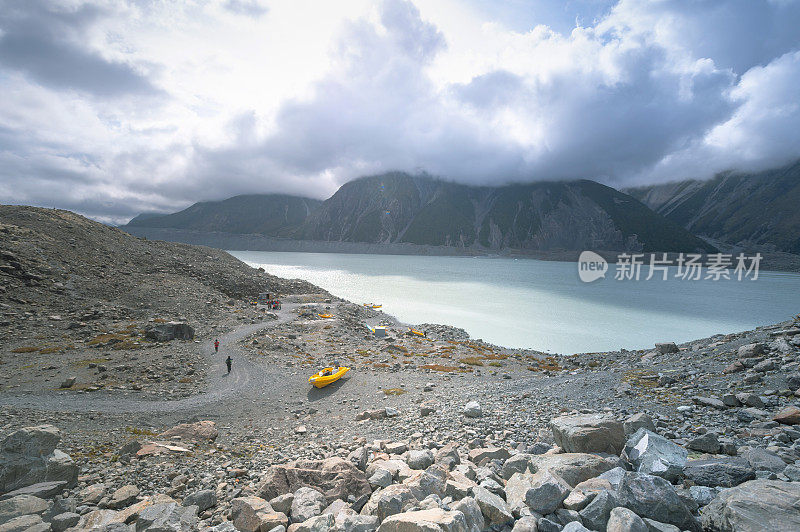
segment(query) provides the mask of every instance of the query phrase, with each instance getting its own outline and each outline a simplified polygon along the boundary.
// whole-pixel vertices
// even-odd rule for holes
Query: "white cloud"
[[[497,183],[511,180],[597,178],[613,184],[707,176],[730,167],[761,168],[800,156],[798,99],[800,2],[795,0],[694,2],[667,0],[578,1],[574,2],[504,0],[494,17],[484,1],[405,0],[321,2],[314,0],[210,0],[190,3],[92,2],[0,2],[0,201],[68,207],[105,219],[121,219],[147,209],[173,210],[195,201],[249,192],[285,192],[325,197],[344,181],[378,170],[423,170],[467,183]]]

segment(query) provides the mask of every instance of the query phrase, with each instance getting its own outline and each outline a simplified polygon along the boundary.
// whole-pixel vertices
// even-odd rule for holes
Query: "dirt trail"
[[[213,365],[210,371],[205,392],[186,398],[174,400],[139,399],[122,397],[117,392],[113,394],[101,391],[90,394],[76,394],[68,391],[56,394],[0,394],[0,405],[43,410],[67,412],[110,412],[114,413],[135,412],[176,412],[194,409],[225,400],[246,390],[267,390],[274,389],[267,386],[260,386],[269,379],[264,368],[250,360],[238,346],[238,342],[243,338],[258,331],[275,327],[290,321],[294,316],[292,310],[300,304],[285,304],[277,320],[273,320],[241,326],[220,337],[220,352],[215,354],[212,338],[203,343],[200,348],[203,355],[212,361]],[[229,353],[233,359],[232,371],[228,375],[225,365],[225,358]]]

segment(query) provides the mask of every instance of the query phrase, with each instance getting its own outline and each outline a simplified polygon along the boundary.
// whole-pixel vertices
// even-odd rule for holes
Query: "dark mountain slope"
[[[725,172],[708,181],[688,181],[631,189],[627,192],[667,218],[696,234],[738,246],[795,253],[800,253],[800,169],[800,160],[783,167],[756,173]]]
[[[305,221],[309,213],[322,202],[318,200],[287,195],[269,194],[267,195],[242,195],[219,201],[199,202],[182,211],[166,215],[140,215],[130,221],[128,226],[137,227],[150,227],[184,229],[209,232],[250,233],[278,236],[286,235]]]

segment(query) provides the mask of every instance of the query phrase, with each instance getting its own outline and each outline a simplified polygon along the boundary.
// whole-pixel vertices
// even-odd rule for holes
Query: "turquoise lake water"
[[[232,251],[234,256],[255,267],[264,267],[269,273],[282,277],[304,279],[324,288],[333,294],[357,303],[372,302],[382,304],[384,311],[409,324],[440,323],[463,328],[475,338],[510,347],[522,347],[557,353],[588,352],[652,347],[655,342],[668,341],[682,342],[718,334],[747,330],[758,326],[787,320],[800,313],[800,274],[761,271],[757,280],[695,281],[676,279],[672,267],[665,282],[659,274],[646,282],[647,267],[643,268],[642,280],[615,281],[613,264],[606,278],[590,283],[580,282],[577,263],[484,257],[452,257]]]

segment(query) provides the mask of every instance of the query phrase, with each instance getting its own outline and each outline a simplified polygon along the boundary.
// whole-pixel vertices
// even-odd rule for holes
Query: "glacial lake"
[[[357,303],[372,302],[383,305],[382,310],[408,324],[439,323],[463,328],[473,337],[503,346],[528,348],[563,354],[652,347],[655,342],[668,341],[683,342],[723,333],[743,331],[759,326],[787,320],[800,313],[800,274],[760,271],[757,280],[686,280],[674,277],[677,267],[670,267],[666,282],[660,272],[646,281],[648,266],[643,267],[641,280],[615,280],[613,264],[605,278],[586,284],[579,279],[577,263],[491,257],[454,257],[282,252],[230,251],[232,256],[279,277],[303,279],[322,287],[335,295]]]

